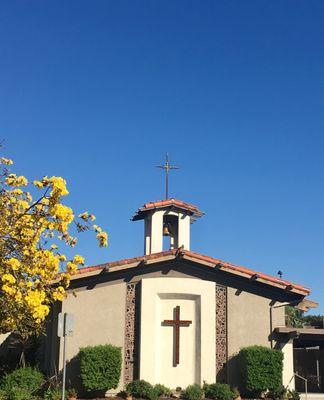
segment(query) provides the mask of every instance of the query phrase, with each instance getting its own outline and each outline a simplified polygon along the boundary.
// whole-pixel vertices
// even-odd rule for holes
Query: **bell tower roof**
[[[185,213],[190,216],[190,221],[193,222],[198,218],[205,214],[201,211],[200,211],[198,207],[192,204],[179,200],[172,198],[167,199],[155,201],[153,202],[149,202],[140,207],[137,211],[132,218],[132,221],[135,221],[144,219],[153,211],[163,210],[167,209],[171,211],[180,211]]]

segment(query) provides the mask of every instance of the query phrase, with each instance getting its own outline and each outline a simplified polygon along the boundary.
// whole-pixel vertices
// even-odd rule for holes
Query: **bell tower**
[[[190,226],[197,218],[202,216],[203,214],[196,206],[182,201],[171,198],[155,202],[146,203],[144,206],[139,208],[132,219],[133,221],[144,220],[144,253],[147,255],[181,247],[190,251]]]

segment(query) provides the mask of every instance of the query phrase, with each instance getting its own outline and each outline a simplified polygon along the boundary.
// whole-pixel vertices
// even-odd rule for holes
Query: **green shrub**
[[[47,389],[44,393],[44,400],[61,400],[62,398],[62,389],[60,388],[47,388]]]
[[[288,399],[291,400],[300,400],[300,394],[295,390],[288,390]]]
[[[243,388],[249,395],[258,396],[263,392],[267,390],[274,391],[279,390],[282,385],[283,355],[282,351],[260,346],[252,346],[241,349],[238,357],[241,374],[242,376]]]
[[[153,390],[153,386],[148,382],[144,380],[134,380],[126,385],[126,389],[127,393],[128,393],[136,398],[141,398],[148,399],[150,395],[151,396],[153,395],[152,390]]]
[[[122,358],[121,353],[121,348],[110,345],[100,345],[96,346],[90,346],[80,349],[80,374],[84,388],[88,391],[106,391],[113,388],[117,388],[120,379]]]
[[[54,389],[53,391],[52,389],[51,396],[51,400],[61,400],[62,398],[62,389]]]
[[[32,396],[28,390],[23,388],[15,388],[11,394],[10,392],[10,397],[9,395],[10,400],[29,400],[33,397]]]
[[[144,380],[135,380],[126,385],[126,392],[130,394],[136,398],[139,398],[151,400],[155,400],[161,396],[171,396],[171,390],[165,386],[161,384],[157,384],[153,386],[148,382]]]
[[[159,396],[159,392],[158,388],[155,387],[155,386],[151,386],[153,387],[149,390],[148,395],[148,400],[157,400]]]
[[[219,400],[233,400],[236,396],[237,398],[237,393],[232,390],[228,384],[219,383],[216,383],[212,384],[205,384],[203,388],[205,393],[205,397],[210,399]]]
[[[148,399],[151,400],[155,400],[161,396],[171,396],[171,390],[168,388],[161,384],[156,384],[149,390],[148,395]]]
[[[266,394],[266,398],[268,399],[275,400],[300,400],[300,396],[298,392],[294,390],[290,390],[285,387],[283,385],[277,389],[270,391]]]
[[[161,384],[156,384],[154,387],[154,388],[157,392],[158,393],[158,397],[163,396],[170,397],[172,393],[171,389]]]
[[[68,398],[71,397],[76,398],[77,396],[77,392],[75,388],[71,388],[67,390],[67,394]]]
[[[36,369],[30,367],[26,367],[17,369],[12,372],[7,374],[2,378],[0,386],[1,390],[5,392],[7,400],[29,400],[32,396],[37,394],[41,388],[44,381],[42,373]]]
[[[240,398],[240,392],[238,388],[237,387],[233,387],[235,388],[232,388],[232,390],[234,394],[234,399],[238,398],[239,396]]]
[[[287,391],[287,390],[282,384],[282,386],[276,389],[269,391],[266,395],[266,397],[272,400],[283,400],[288,398]]]
[[[204,392],[202,388],[197,384],[193,384],[188,386],[185,391],[184,394],[185,399],[190,400],[200,400],[203,398]]]

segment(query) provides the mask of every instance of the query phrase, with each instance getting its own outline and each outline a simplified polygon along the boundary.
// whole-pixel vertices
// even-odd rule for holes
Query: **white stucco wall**
[[[0,334],[0,345],[5,342],[5,341],[8,337],[10,334],[11,333],[8,333],[4,334]]]
[[[190,250],[190,216],[182,213],[179,213],[178,220],[178,247],[179,247],[183,246],[185,250]]]
[[[293,341],[288,342],[284,343],[278,343],[278,346],[282,351],[284,355],[283,368],[283,385],[287,387],[287,386],[291,389],[295,389],[295,381],[296,380],[292,379],[294,373],[293,346]]]
[[[140,364],[140,378],[153,383],[162,383],[173,388],[179,386],[184,387],[195,382],[201,384],[205,381],[214,383],[215,377],[215,317],[215,283],[194,279],[168,278],[142,279],[141,319]],[[191,320],[192,324],[188,327],[180,328],[180,363],[176,367],[173,363],[173,349],[174,343],[173,328],[161,325],[164,319],[173,319],[173,310],[176,305],[180,306],[181,319]]]

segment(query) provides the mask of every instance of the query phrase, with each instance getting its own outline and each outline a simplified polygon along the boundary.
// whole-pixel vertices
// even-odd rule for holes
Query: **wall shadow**
[[[244,392],[242,378],[239,365],[239,358],[237,353],[236,355],[235,355],[228,359],[227,364],[227,381],[230,385],[231,387],[235,387],[239,389],[241,395],[244,395],[243,390]]]
[[[34,335],[30,337],[27,341],[22,341],[20,336],[15,333],[10,333],[0,345],[0,376],[15,369],[21,365],[25,364],[37,367],[42,370],[42,347],[44,340],[44,335]]]

